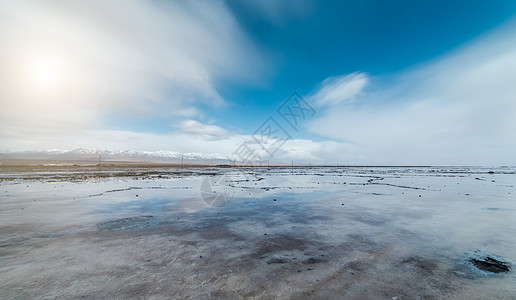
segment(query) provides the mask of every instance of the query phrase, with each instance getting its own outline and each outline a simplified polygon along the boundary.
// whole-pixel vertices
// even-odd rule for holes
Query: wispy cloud
[[[350,142],[355,153],[343,153],[343,157],[353,161],[388,164],[515,164],[516,160],[512,154],[516,152],[516,89],[516,39],[512,34],[514,26],[478,40],[447,56],[417,69],[400,74],[396,83],[389,88],[380,89],[372,86],[376,92],[363,92],[368,81],[366,76],[357,81],[355,74],[325,81],[313,97],[321,104],[326,104],[328,109],[309,125],[311,130],[320,135]],[[356,103],[352,105],[343,100],[349,99],[356,96]]]
[[[13,131],[29,133],[24,139],[31,139],[41,129],[47,129],[49,135],[59,136],[63,132],[82,129],[98,129],[105,120],[115,116],[129,119],[136,118],[194,117],[202,114],[198,107],[199,103],[209,106],[224,106],[226,102],[217,89],[217,84],[226,81],[237,83],[260,81],[260,75],[264,65],[262,58],[242,31],[223,1],[160,2],[131,0],[120,3],[105,1],[20,1],[5,1],[0,7],[0,65],[0,96],[2,108],[0,112],[0,124],[5,135]],[[36,86],[29,77],[45,71],[40,65],[53,61],[55,86]]]
[[[170,152],[171,148],[178,158],[182,154],[195,153],[200,158],[213,158],[240,161],[239,156],[235,155],[235,151],[243,143],[250,143],[258,155],[254,163],[259,163],[258,157],[263,161],[286,163],[293,161],[297,163],[311,163],[338,162],[345,163],[345,160],[340,160],[340,154],[350,150],[346,143],[331,141],[313,141],[305,139],[289,139],[271,158],[253,139],[250,135],[232,134],[217,126],[203,124],[195,121],[182,123],[184,131],[176,131],[164,134],[143,133],[119,130],[83,130],[79,132],[64,133],[59,136],[49,136],[45,135],[37,136],[30,140],[23,140],[24,133],[12,132],[8,135],[3,136],[3,141],[7,145],[6,150],[13,151],[51,149],[61,149],[63,139],[68,140],[67,147],[63,150],[84,149],[95,149],[124,150],[150,152]]]
[[[221,96],[221,87],[228,87],[227,83],[248,87],[262,81],[268,64],[222,1],[199,1],[177,2],[127,0],[123,4],[106,1],[20,1],[2,1],[0,14],[0,150],[96,148],[149,151],[167,150],[210,154],[231,155],[243,141],[252,141],[251,136],[217,126],[214,114],[206,116],[206,110],[221,109],[229,102]],[[288,161],[399,164],[514,164],[516,148],[516,72],[516,41],[513,23],[504,30],[480,39],[440,59],[398,74],[371,77],[366,73],[357,72],[328,78],[314,88],[306,98],[317,110],[316,120],[302,125],[328,140],[312,141],[301,133],[275,153],[274,159]],[[302,18],[310,14],[310,0],[297,7],[289,1],[279,2],[251,2],[247,8],[278,26],[283,22]],[[166,129],[135,132],[123,127],[110,127],[114,123],[127,124],[137,119],[165,125]]]
[[[218,126],[214,125],[203,124],[203,123],[193,120],[187,120],[182,122],[179,126],[180,130],[184,133],[204,136],[208,138],[215,139],[219,139],[227,137],[230,134],[226,130]]]
[[[369,81],[368,75],[361,73],[354,73],[352,74],[333,77],[328,78],[321,83],[311,97],[311,101],[319,105],[330,105],[332,106],[350,102],[356,98],[363,90]]]

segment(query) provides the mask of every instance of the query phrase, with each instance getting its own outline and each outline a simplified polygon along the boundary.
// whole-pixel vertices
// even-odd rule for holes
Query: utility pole
[[[100,168],[101,162],[101,154],[99,154],[99,159],[98,164]]]
[[[181,160],[181,167],[183,170],[184,166],[184,158],[182,155]]]

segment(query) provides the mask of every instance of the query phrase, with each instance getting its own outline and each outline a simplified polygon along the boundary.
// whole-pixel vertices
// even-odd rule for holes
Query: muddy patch
[[[489,272],[492,273],[506,273],[510,271],[511,265],[506,261],[500,259],[496,259],[492,257],[488,256],[484,256],[486,257],[474,258],[473,258],[469,260],[474,266],[483,271]]]
[[[288,260],[284,258],[272,258],[268,260],[265,262],[268,264],[283,264],[288,262]]]
[[[138,216],[136,217],[130,217],[106,222],[97,224],[99,230],[104,231],[109,231],[130,230],[135,230],[158,226],[159,222],[157,219],[152,216]]]
[[[291,251],[295,250],[300,251],[304,251],[308,248],[313,246],[313,242],[310,240],[304,239],[289,235],[278,235],[274,236],[271,236],[257,243],[257,249],[254,256],[258,258],[261,258],[270,254],[276,253],[282,251]],[[313,240],[317,239],[312,239]]]
[[[407,268],[409,268],[428,275],[429,274],[433,273],[437,268],[437,264],[433,260],[427,259],[420,257],[416,256],[414,257],[410,257],[405,259],[401,261],[400,266]]]

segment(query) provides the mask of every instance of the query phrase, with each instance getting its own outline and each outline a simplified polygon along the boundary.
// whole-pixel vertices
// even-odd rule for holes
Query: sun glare
[[[31,87],[40,90],[52,90],[58,88],[62,82],[64,74],[62,63],[59,59],[51,56],[39,56],[28,60],[27,69],[28,80]]]

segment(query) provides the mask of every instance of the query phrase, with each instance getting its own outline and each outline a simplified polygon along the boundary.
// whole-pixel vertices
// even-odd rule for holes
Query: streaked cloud
[[[313,97],[322,105],[327,105],[327,109],[309,126],[313,132],[327,137],[350,142],[355,153],[343,153],[343,157],[353,161],[386,164],[479,164],[515,162],[512,153],[516,152],[516,87],[516,39],[512,34],[513,27],[478,40],[447,56],[417,69],[399,74],[395,83],[388,88],[378,88],[373,81],[369,86],[365,85],[368,81],[365,76],[355,82],[356,75],[340,76],[341,80],[330,79],[324,82]],[[344,100],[356,97],[356,103],[350,104]],[[366,87],[375,92],[363,92]]]
[[[120,130],[83,130],[79,132],[64,133],[59,136],[52,136],[42,135],[30,140],[22,140],[24,133],[13,132],[2,137],[8,148],[9,152],[14,152],[22,150],[55,149],[61,149],[62,140],[68,140],[68,149],[63,149],[58,153],[67,152],[73,149],[79,149],[96,153],[97,149],[106,149],[102,151],[117,153],[121,152],[128,153],[132,151],[159,153],[175,153],[177,158],[184,154],[195,154],[196,158],[215,159],[240,160],[238,155],[234,154],[238,147],[247,142],[253,150],[257,153],[263,162],[268,161],[272,162],[289,163],[293,160],[297,163],[316,163],[321,164],[325,162],[343,162],[341,153],[351,150],[348,144],[334,141],[314,141],[306,139],[292,139],[285,142],[279,150],[271,158],[250,135],[245,135],[230,133],[226,135],[224,129],[217,126],[207,125],[196,122],[189,122],[185,127],[197,128],[188,132],[176,131],[164,134],[144,133]],[[174,149],[174,151],[167,150],[163,149]],[[258,158],[254,163],[259,163]]]
[[[230,134],[226,130],[218,126],[214,125],[209,125],[193,120],[187,120],[182,122],[179,126],[180,130],[185,133],[190,134],[201,135],[210,138],[218,139],[223,138],[228,136]]]
[[[516,41],[513,24],[488,36],[484,36],[437,60],[424,61],[428,56],[445,51],[480,32],[476,31],[428,52],[416,47],[422,54],[407,58],[381,52],[414,46],[410,39],[392,48],[390,43],[357,56],[358,50],[382,40],[381,31],[366,41],[362,38],[386,21],[394,29],[399,29],[397,21],[378,16],[379,20],[364,19],[365,26],[354,31],[352,19],[342,19],[340,13],[353,13],[348,5],[323,8],[313,1],[252,1],[245,3],[226,1],[196,1],[180,2],[127,0],[122,3],[107,1],[2,1],[0,9],[0,151],[86,148],[183,153],[197,153],[206,157],[229,157],[243,141],[260,149],[249,134],[275,111],[278,103],[294,90],[302,91],[313,90],[304,97],[317,110],[316,119],[302,124],[287,142],[270,159],[265,151],[258,150],[263,158],[278,161],[384,164],[462,164],[515,163],[512,153],[516,152],[516,91],[514,87],[516,63]],[[384,56],[393,62],[387,67],[372,68],[366,63],[370,57],[380,62]],[[409,70],[392,73],[396,66],[406,66],[415,62],[420,63]],[[370,12],[367,6],[360,6],[359,11]],[[348,30],[338,39],[341,27]],[[496,25],[492,19],[485,28]],[[319,84],[322,76],[331,76]]]
[[[265,64],[222,1],[161,2],[128,0],[123,3],[104,1],[5,1],[0,7],[0,64],[0,97],[1,101],[0,122],[4,131],[27,131],[48,128],[48,134],[60,135],[63,130],[97,128],[113,117],[130,119],[195,117],[203,114],[198,107],[200,103],[209,107],[220,107],[227,104],[215,86],[222,82],[228,82],[252,84],[258,81]]]
[[[368,75],[361,73],[354,73],[352,74],[333,77],[328,78],[322,82],[311,97],[311,101],[319,105],[337,105],[354,100],[363,90],[369,81]]]

